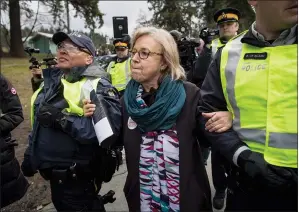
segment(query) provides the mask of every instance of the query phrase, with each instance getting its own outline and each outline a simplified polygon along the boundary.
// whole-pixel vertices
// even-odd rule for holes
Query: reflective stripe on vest
[[[34,103],[38,95],[42,89],[44,85],[44,82],[42,82],[39,87],[33,94],[31,98],[31,107],[30,114],[31,128],[33,128],[34,118]]]
[[[219,38],[213,40],[211,45],[212,51],[212,55],[214,58],[214,56],[219,48],[225,45],[226,44],[222,44]]]
[[[108,65],[107,72],[111,74],[112,85],[119,91],[121,91],[125,89],[127,84],[130,80],[130,63],[131,59],[129,57],[127,60],[121,63],[115,63],[115,61],[110,62],[109,67]]]
[[[224,94],[229,109],[233,114],[233,128],[238,134],[241,139],[248,144],[252,151],[261,152],[268,163],[279,166],[297,168],[297,148],[298,144],[297,121],[297,45],[289,45],[273,47],[266,47],[262,48],[240,43],[242,38],[246,32],[245,31],[226,44],[222,51],[220,70],[221,70],[221,80]],[[252,55],[265,58],[253,59]],[[246,53],[247,55],[246,59],[243,59]]]
[[[84,77],[84,78],[77,82],[73,83],[68,82],[64,79],[61,79],[61,83],[63,84],[63,94],[64,98],[67,102],[69,107],[64,109],[63,112],[67,114],[73,114],[78,116],[82,116],[83,114],[83,104],[82,100],[85,98],[84,95],[83,88],[85,83],[87,83],[89,78]],[[39,93],[42,89],[42,85],[33,95],[31,99],[31,127],[33,127],[34,119],[34,103]],[[94,78],[90,80],[94,89],[96,90],[100,78]]]

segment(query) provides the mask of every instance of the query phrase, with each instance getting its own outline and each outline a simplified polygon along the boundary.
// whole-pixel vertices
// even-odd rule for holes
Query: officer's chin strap
[[[120,63],[127,60],[130,56],[131,55],[128,55],[122,58],[117,58],[117,62]]]

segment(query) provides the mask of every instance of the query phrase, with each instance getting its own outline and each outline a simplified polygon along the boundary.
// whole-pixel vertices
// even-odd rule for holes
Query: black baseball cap
[[[53,35],[52,40],[56,45],[62,42],[67,39],[70,39],[73,43],[82,48],[84,48],[88,50],[91,54],[92,56],[96,56],[96,50],[92,40],[87,36],[81,33],[75,32],[68,34],[67,34],[63,32],[58,32]]]

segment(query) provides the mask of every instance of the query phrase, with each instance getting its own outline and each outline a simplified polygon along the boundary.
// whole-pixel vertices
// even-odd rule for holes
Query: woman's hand
[[[85,117],[89,117],[92,116],[95,110],[96,105],[95,104],[91,104],[91,101],[86,99],[84,99],[83,102],[83,112]]]
[[[232,116],[231,112],[225,111],[218,111],[220,112],[206,113],[202,113],[203,117],[209,119],[206,123],[205,128],[210,132],[215,132],[220,133],[225,131],[231,128],[232,126]]]

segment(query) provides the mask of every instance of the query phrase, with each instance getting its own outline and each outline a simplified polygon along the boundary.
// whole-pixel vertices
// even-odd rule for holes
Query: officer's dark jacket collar
[[[70,72],[66,78],[67,82],[75,82],[79,81],[84,77],[97,77],[104,78],[110,81],[109,76],[109,74],[102,69],[96,61],[93,62],[93,63],[88,66],[78,67],[74,67],[69,70]],[[44,83],[44,87],[46,88],[50,86],[52,84],[58,85],[60,81],[61,78],[64,77],[64,71],[58,68],[46,68],[48,69],[43,69]]]
[[[107,77],[107,73],[105,72],[103,68],[102,69],[96,61],[93,62],[93,63],[87,66],[78,67],[74,67],[67,71],[70,72],[66,75],[65,79],[69,82],[76,82],[82,79],[82,77],[99,77],[99,78],[103,77]]]
[[[100,77],[98,78],[106,76],[106,72],[105,71],[98,63],[99,62],[94,61],[93,63],[86,67],[82,73],[81,72],[81,76],[90,77]]]
[[[241,40],[242,43],[246,43],[255,46],[260,47],[264,47],[279,46],[284,45],[297,44],[298,42],[298,35],[297,33],[298,25],[296,25],[290,29],[284,30],[276,40],[272,43],[270,43],[264,39],[264,37],[255,30],[255,21]]]
[[[228,41],[227,40],[223,38],[219,38],[219,39],[221,43],[222,44],[226,44]]]

